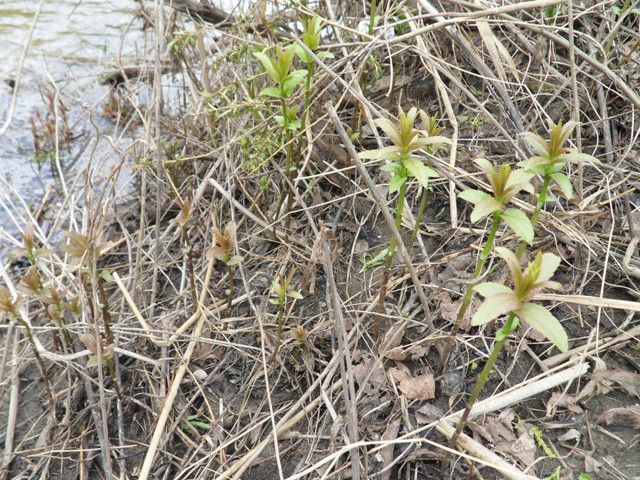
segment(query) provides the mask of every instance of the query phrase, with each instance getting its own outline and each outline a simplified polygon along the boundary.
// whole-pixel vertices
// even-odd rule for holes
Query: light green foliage
[[[566,163],[590,162],[596,164],[600,163],[595,157],[581,152],[576,149],[565,147],[566,142],[578,123],[571,120],[564,125],[561,120],[557,125],[549,119],[549,141],[532,132],[526,132],[522,134],[524,138],[537,154],[532,157],[518,164],[528,172],[548,176],[556,182],[561,189],[565,197],[569,198],[574,194],[569,178],[562,171]]]
[[[315,53],[318,58],[333,58],[333,54],[329,52],[316,52],[319,46],[321,37],[321,32],[323,25],[322,20],[315,16],[311,16],[306,19],[305,24],[305,30],[302,36],[302,41],[309,50]],[[296,48],[295,51],[301,60],[308,65],[313,63],[313,59],[303,48],[296,44]]]
[[[279,350],[281,342],[285,319],[284,314],[287,298],[291,298],[295,300],[300,300],[303,298],[300,292],[290,289],[290,283],[295,272],[292,270],[286,278],[280,275],[272,281],[272,289],[274,298],[269,299],[269,302],[275,305],[278,305],[278,318],[277,316],[278,326],[277,335],[275,348],[273,353],[271,359],[275,358]]]
[[[471,215],[471,222],[476,222],[495,212],[499,212],[501,217],[512,229],[517,235],[528,243],[532,242],[534,235],[533,227],[528,217],[520,210],[513,208],[509,208],[505,210],[505,206],[522,190],[533,194],[534,189],[530,181],[534,174],[520,169],[513,171],[509,165],[500,165],[497,172],[489,160],[481,158],[474,160],[487,177],[492,190],[492,194],[477,190],[467,190],[459,194],[459,198],[465,200],[474,205],[474,209]]]
[[[187,430],[191,428],[197,428],[203,430],[207,430],[211,429],[211,424],[199,420],[199,415],[190,415],[180,422],[180,428],[183,430]]]
[[[390,193],[397,191],[406,182],[409,177],[415,177],[423,187],[428,188],[429,179],[439,177],[436,171],[424,164],[421,159],[413,155],[414,152],[427,146],[432,146],[442,144],[451,144],[451,140],[442,136],[426,137],[422,131],[413,127],[419,111],[415,107],[405,113],[401,107],[399,111],[399,124],[397,125],[385,118],[375,120],[376,125],[383,130],[394,145],[380,149],[361,152],[359,156],[364,159],[389,160],[391,163],[385,165],[380,169],[393,174],[389,187]]]
[[[259,60],[277,87],[267,87],[261,91],[260,96],[269,96],[282,99],[286,99],[292,95],[298,85],[300,84],[307,74],[306,69],[290,71],[297,46],[294,44],[284,48],[276,47],[276,58],[268,57],[264,52],[254,52],[254,56]]]
[[[285,305],[287,297],[299,300],[303,298],[300,292],[293,290],[289,289],[290,284],[292,275],[285,279],[285,278],[279,275],[278,278],[272,281],[272,288],[275,298],[270,299],[269,302],[275,305]]]
[[[496,248],[496,252],[508,265],[514,285],[513,289],[499,283],[489,282],[481,283],[475,286],[475,290],[486,299],[472,318],[471,324],[475,326],[485,324],[500,316],[511,313],[525,321],[533,328],[542,334],[552,342],[563,352],[568,351],[568,338],[560,322],[545,308],[532,302],[534,296],[545,288],[558,289],[562,287],[560,283],[550,280],[560,263],[560,258],[553,254],[539,252],[534,261],[529,263],[527,269],[523,271],[515,254],[504,248]],[[508,335],[512,331],[504,331],[501,335]],[[517,326],[517,322],[513,322],[512,330]]]
[[[368,254],[366,254],[358,258],[358,259],[363,266],[358,273],[362,273],[368,270],[374,268],[382,264],[386,257],[389,249],[385,248],[373,258]]]

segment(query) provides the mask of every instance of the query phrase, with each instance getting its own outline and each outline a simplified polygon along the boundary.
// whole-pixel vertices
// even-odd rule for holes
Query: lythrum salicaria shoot
[[[464,412],[451,439],[452,446],[454,446],[483,387],[508,337],[517,327],[521,319],[548,339],[563,352],[568,351],[568,338],[564,329],[558,319],[544,307],[533,302],[537,293],[544,289],[558,289],[562,287],[560,283],[550,280],[560,263],[560,258],[552,253],[538,253],[534,260],[523,270],[516,255],[506,248],[496,248],[496,253],[507,263],[513,283],[513,288],[494,282],[484,282],[475,286],[475,290],[486,298],[472,319],[471,324],[477,326],[485,324],[504,315],[508,315],[505,326],[497,332],[494,347],[467,402]]]
[[[373,159],[390,161],[380,169],[392,174],[389,184],[389,193],[398,192],[398,204],[395,217],[395,226],[400,230],[405,200],[407,182],[409,178],[416,178],[423,188],[428,188],[430,178],[435,178],[439,177],[436,171],[424,164],[423,160],[415,155],[417,151],[431,145],[444,144],[452,144],[448,138],[440,136],[426,137],[424,133],[414,127],[419,111],[414,107],[406,113],[399,107],[399,121],[397,125],[386,118],[378,119],[374,122],[390,139],[393,145],[380,149],[361,152],[359,156],[364,159]],[[384,302],[391,263],[396,247],[396,238],[391,238],[380,288],[378,303],[378,312],[381,316],[384,312]],[[380,328],[380,317],[377,316],[374,327],[374,336],[378,337]]]

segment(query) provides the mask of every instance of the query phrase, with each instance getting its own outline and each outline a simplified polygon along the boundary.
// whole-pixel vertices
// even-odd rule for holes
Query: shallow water
[[[0,52],[0,132],[7,121],[14,91],[11,85],[18,77],[21,59],[39,6],[41,7],[29,46],[20,81],[15,109],[9,128],[0,138],[0,175],[10,186],[0,180],[0,247],[14,237],[19,227],[13,219],[13,214],[21,215],[18,196],[11,193],[11,186],[31,206],[37,207],[44,192],[53,181],[50,165],[46,164],[39,171],[34,162],[34,141],[30,119],[34,118],[37,126],[43,125],[36,116],[39,111],[42,119],[46,118],[47,111],[46,92],[59,92],[62,103],[68,111],[68,121],[74,136],[82,143],[90,142],[91,130],[83,103],[89,104],[95,122],[106,134],[113,124],[101,114],[109,87],[98,84],[100,74],[112,67],[143,50],[143,37],[140,31],[141,20],[134,17],[138,4],[133,0],[46,0],[42,2],[30,0],[2,0],[0,4]],[[86,167],[86,154],[81,154],[75,141],[70,153],[60,151],[63,162],[76,155],[80,158],[73,168],[77,173]]]

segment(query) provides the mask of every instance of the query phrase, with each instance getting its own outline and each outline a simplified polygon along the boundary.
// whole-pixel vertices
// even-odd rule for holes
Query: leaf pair
[[[529,143],[537,155],[517,164],[527,171],[536,174],[547,175],[557,183],[566,198],[571,198],[573,194],[572,184],[567,176],[561,172],[566,163],[588,162],[599,165],[599,160],[592,156],[581,152],[576,149],[565,147],[566,142],[578,123],[571,120],[565,124],[561,121],[556,124],[549,119],[549,141],[532,132],[526,132],[522,134],[524,139]]]
[[[473,317],[471,323],[474,326],[485,324],[503,315],[512,313],[542,334],[552,342],[563,352],[568,351],[568,337],[559,320],[543,307],[531,302],[536,294],[545,288],[558,289],[562,288],[562,284],[550,280],[560,263],[560,257],[550,253],[538,253],[534,261],[529,263],[527,269],[523,271],[515,254],[506,248],[497,247],[496,252],[507,263],[514,285],[513,289],[499,283],[491,282],[485,282],[477,285],[473,288],[486,299]]]
[[[503,209],[521,190],[533,194],[534,188],[530,181],[534,174],[521,169],[513,171],[509,165],[500,165],[497,172],[489,161],[483,158],[474,160],[485,174],[491,186],[492,194],[477,190],[467,190],[459,194],[459,198],[475,205],[471,215],[471,222],[476,222],[495,212],[500,212],[500,218],[504,220],[518,236],[528,243],[533,242],[534,232],[531,222],[524,212],[514,208]]]
[[[284,306],[287,297],[299,300],[303,298],[300,292],[294,290],[290,290],[289,287],[292,277],[291,273],[287,278],[278,275],[278,278],[272,281],[272,286],[273,292],[277,298],[269,299],[269,302],[275,305]]]
[[[265,70],[269,75],[277,87],[269,87],[262,90],[260,96],[269,96],[282,99],[290,97],[293,93],[296,87],[300,84],[307,74],[305,69],[290,71],[297,47],[295,43],[285,48],[276,47],[276,58],[269,57],[263,52],[255,52],[254,55],[262,64]]]
[[[428,146],[436,146],[442,144],[452,144],[451,140],[443,136],[430,136],[426,130],[419,130],[413,127],[418,115],[418,110],[414,107],[406,113],[399,107],[399,124],[397,125],[385,118],[375,120],[376,125],[381,128],[392,142],[393,146],[385,147],[381,149],[361,152],[359,156],[364,159],[390,160],[392,163],[382,166],[382,170],[393,174],[389,187],[390,194],[399,190],[409,177],[415,177],[423,187],[428,188],[429,178],[439,178],[437,172],[423,163],[421,159],[412,155],[415,151]],[[424,124],[430,125],[431,120],[423,110],[419,111]]]

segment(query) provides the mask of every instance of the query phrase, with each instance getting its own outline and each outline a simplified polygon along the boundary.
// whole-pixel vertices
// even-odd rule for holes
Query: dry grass
[[[479,156],[513,164],[531,155],[519,134],[530,129],[542,132],[548,120],[574,119],[582,123],[573,144],[604,163],[570,171],[578,195],[569,201],[554,195],[541,217],[534,247],[562,256],[564,295],[544,297],[566,326],[574,355],[552,355],[546,342],[519,329],[510,341],[485,403],[504,412],[514,405],[530,425],[558,421],[537,411],[553,389],[574,394],[592,356],[605,357],[612,346],[635,345],[639,335],[634,315],[620,318],[638,299],[636,254],[638,157],[634,147],[638,133],[638,14],[616,17],[611,2],[573,3],[554,1],[506,2],[498,8],[479,3],[415,1],[380,8],[381,24],[397,26],[395,38],[357,33],[356,24],[365,15],[357,2],[323,1],[314,9],[332,30],[320,47],[333,53],[334,59],[317,59],[311,110],[299,144],[299,166],[292,186],[287,184],[275,106],[258,94],[268,83],[252,50],[301,40],[287,23],[300,17],[303,7],[265,14],[258,5],[219,27],[165,11],[146,12],[158,27],[155,53],[148,54],[157,67],[153,101],[143,112],[134,104],[135,78],[120,88],[118,131],[145,132],[119,158],[137,162],[135,199],[123,198],[114,183],[123,174],[119,167],[96,191],[91,177],[85,179],[83,207],[76,208],[72,194],[59,198],[60,207],[40,218],[15,218],[16,226],[34,225],[37,245],[50,251],[35,260],[43,285],[62,294],[65,328],[72,342],[53,340],[62,328],[51,322],[41,301],[31,296],[19,313],[32,326],[57,406],[46,405],[46,390],[23,330],[13,321],[4,326],[0,389],[6,425],[3,478],[173,478],[206,479],[303,478],[535,478],[550,474],[557,464],[576,475],[582,471],[568,460],[583,454],[564,450],[567,459],[547,460],[539,448],[533,465],[490,444],[463,435],[460,452],[449,449],[452,424],[475,375],[471,366],[486,359],[494,336],[488,331],[468,331],[456,337],[456,352],[443,373],[436,370],[452,323],[451,304],[459,298],[484,235],[483,226],[468,223],[468,208],[455,197],[463,188],[486,188],[471,160]],[[420,196],[414,187],[400,233],[395,230],[384,178],[377,167],[361,164],[347,135],[361,121],[355,150],[383,146],[372,119],[396,115],[398,104],[438,113],[454,147],[430,160],[443,178],[435,182],[415,250],[407,253],[403,240],[412,227]],[[378,253],[395,234],[406,275],[396,268],[389,284],[384,339],[373,338],[371,330],[381,268],[360,272],[359,256]],[[238,225],[237,251],[245,259],[236,268],[233,308],[227,309],[227,267],[206,255],[214,240],[213,231],[232,221]],[[272,280],[293,270],[292,288],[302,291],[303,300],[288,300],[283,344],[274,362],[269,361],[275,342],[277,308],[269,303]],[[81,262],[60,247],[60,230],[82,232],[93,242],[114,242]],[[408,399],[396,376],[400,370],[410,378],[434,374],[436,399]],[[175,30],[194,30],[193,41],[170,55],[166,41]],[[98,355],[98,367],[86,366],[99,342],[108,348],[106,325],[113,334],[113,359]],[[23,271],[1,267],[2,282],[17,296]],[[188,246],[178,221],[177,199],[189,199]],[[169,54],[181,76],[159,76]],[[604,467],[610,478],[629,478],[630,472]],[[371,76],[370,58],[383,65],[380,79]],[[504,246],[518,245],[506,230],[497,239]],[[66,302],[77,297],[81,310],[75,315]],[[296,195],[286,221],[287,193]],[[94,339],[93,350],[80,340],[83,333]],[[529,198],[520,198],[519,206],[530,214]],[[555,5],[559,11],[545,19],[542,11]],[[424,412],[424,404],[440,409],[434,417]],[[162,98],[180,103],[173,114]],[[100,281],[101,271],[109,271],[114,281]],[[361,90],[363,71],[372,89]],[[179,96],[161,88],[171,82]],[[487,275],[502,276],[499,267]]]

